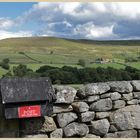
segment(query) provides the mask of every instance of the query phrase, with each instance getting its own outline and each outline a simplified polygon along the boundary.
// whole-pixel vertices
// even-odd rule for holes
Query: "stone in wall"
[[[115,125],[118,130],[121,131],[122,130],[126,130],[133,129],[133,124],[131,114],[130,112],[121,112],[115,111],[117,112],[111,113],[110,118],[110,123]]]
[[[127,106],[123,108],[118,110],[118,112],[130,112],[131,114],[132,122],[134,130],[135,129],[140,129],[140,105],[131,105]]]
[[[76,95],[76,91],[77,93],[76,89],[73,88],[68,86],[55,86],[54,89],[55,87],[56,95],[56,102],[54,103],[68,103],[69,104],[73,102]]]
[[[112,124],[111,123],[109,130],[109,132],[117,132],[117,128]]]
[[[96,112],[96,117],[94,118],[99,119],[101,119],[109,117],[109,116],[111,112]]]
[[[134,91],[140,91],[140,80],[133,80],[131,83],[133,87]]]
[[[63,104],[59,105],[54,105],[53,108],[53,112],[54,114],[68,112],[73,111],[73,109],[71,105],[66,105],[68,104],[62,105]]]
[[[134,96],[134,98],[140,99],[140,92],[133,92]]]
[[[89,107],[87,103],[83,102],[75,102],[73,103],[72,104],[73,110],[76,112],[85,112],[89,110]]]
[[[93,134],[88,134],[83,138],[100,138],[100,136],[97,136]]]
[[[87,135],[89,133],[89,129],[87,125],[83,123],[81,123],[74,122],[70,124],[65,127],[64,128],[64,134],[66,137],[81,136],[81,137]]]
[[[30,135],[25,135],[24,138],[48,138],[48,135],[46,134],[34,134]]]
[[[80,116],[80,121],[83,122],[89,122],[93,120],[95,116],[95,112],[91,111],[86,111],[88,112],[81,113]]]
[[[137,138],[137,131],[135,130],[126,130],[128,131],[116,132],[116,133],[119,138]]]
[[[108,82],[108,86],[109,85],[111,89],[110,90],[114,92],[125,93],[129,93],[133,91],[133,88],[129,81],[117,81],[113,82]]]
[[[121,94],[120,94],[117,92],[114,92],[110,93],[106,93],[101,95],[101,98],[111,98],[112,102],[113,101],[120,99],[121,99]]]
[[[56,129],[57,129],[56,123],[55,122],[53,118],[51,117],[45,116],[44,119],[43,126],[42,124],[41,132],[51,132],[55,130]]]
[[[136,99],[134,99],[126,102],[128,103],[126,104],[131,105],[136,105],[140,102]]]
[[[100,99],[101,98],[97,95],[93,96],[87,96],[87,97],[84,101],[88,103],[91,103],[96,101]]]
[[[125,103],[126,104],[124,100],[117,100],[113,102],[113,109],[119,109],[125,107]]]
[[[122,94],[122,98],[123,100],[128,101],[133,99],[133,93],[128,93],[130,94]]]
[[[110,88],[108,84],[104,83],[93,83],[85,85],[85,87],[84,87],[78,91],[77,96],[82,98],[88,96],[92,95],[96,95],[105,93],[110,90]]]
[[[64,127],[71,122],[75,121],[78,117],[76,114],[77,113],[69,112],[67,113],[63,113],[57,114],[57,121],[60,127]]]
[[[62,138],[63,136],[63,131],[60,127],[59,129],[57,129],[52,132],[51,131],[50,138]]]
[[[99,101],[95,102],[90,105],[90,110],[95,111],[107,111],[112,109],[112,100],[110,98],[106,98],[104,99],[100,99]]]
[[[101,99],[107,98],[110,98],[111,97],[110,93],[105,93],[101,95],[100,96]]]
[[[137,131],[135,130],[128,130],[126,131],[121,131],[113,133],[109,133],[104,136],[104,138],[137,138]]]
[[[116,111],[111,113],[110,118],[111,123],[113,123],[117,128],[117,129],[121,131],[122,130],[136,129],[140,129],[140,106],[138,105],[129,105],[131,106],[127,106],[123,108],[119,109]]]
[[[108,133],[108,132],[110,125],[109,121],[106,119],[101,119],[103,120],[91,121],[91,126],[89,127],[90,131],[90,133],[100,136],[103,136]]]

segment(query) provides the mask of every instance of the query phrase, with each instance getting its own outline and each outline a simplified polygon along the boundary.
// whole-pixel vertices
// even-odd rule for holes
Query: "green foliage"
[[[24,55],[26,53],[22,52],[20,52],[18,53]]]
[[[136,62],[140,61],[140,59],[137,57],[126,57],[125,60],[125,62]]]
[[[28,68],[26,65],[21,64],[17,66],[15,66],[14,65],[13,70],[11,73],[10,69],[3,77],[50,77],[50,80],[51,78],[53,84],[81,84],[97,82],[117,81],[128,80],[140,80],[140,70],[128,66],[124,69],[116,69],[111,67],[105,68],[100,67],[96,68],[83,68],[79,69],[75,67],[73,67],[65,66],[61,68],[48,66],[43,66],[41,67],[35,72]]]
[[[14,66],[13,68],[13,72],[14,76],[22,77],[26,76],[29,72],[34,72],[30,69],[28,69],[26,65],[21,64],[17,66]]]
[[[11,71],[8,71],[7,73],[2,76],[3,77],[8,77],[9,78],[13,76]]]
[[[83,67],[87,66],[86,65],[86,61],[83,59],[79,59],[78,61],[78,65],[82,66]]]
[[[6,58],[1,61],[3,62],[0,62],[0,66],[4,69],[9,70],[10,66],[9,67],[9,62],[10,62],[9,58]]]
[[[48,66],[42,66],[41,68],[36,71],[36,72],[40,74],[41,77],[49,76],[54,84],[56,84],[58,80],[59,81],[58,84],[61,80],[61,84],[80,84],[96,82],[101,82],[114,81],[131,80],[140,79],[140,70],[138,70],[129,66],[128,66],[124,69],[116,69],[111,67],[105,68],[100,67],[96,68],[83,68],[81,69],[65,66],[61,68],[55,68]]]

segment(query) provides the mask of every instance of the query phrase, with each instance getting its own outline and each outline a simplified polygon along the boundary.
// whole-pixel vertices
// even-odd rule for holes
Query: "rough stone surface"
[[[43,124],[42,127],[41,132],[50,132],[55,130],[56,129],[57,129],[54,119],[51,117],[45,116],[44,119],[45,119]]]
[[[136,105],[140,102],[136,99],[134,99],[126,102],[128,103],[126,104],[131,105]]]
[[[103,136],[106,134],[107,134],[107,133],[109,129],[110,125],[107,119],[101,119],[103,120],[91,121],[90,132],[91,133],[96,135]]]
[[[110,93],[111,97],[111,98],[113,101],[116,100],[121,99],[121,95],[117,92],[112,92],[114,93]]]
[[[125,81],[117,81],[113,82],[108,82],[109,85],[111,89],[111,91],[116,92],[125,93],[129,93],[133,91],[133,88],[131,84],[129,83],[131,82]]]
[[[117,130],[117,128],[112,124],[111,123],[109,130],[109,132],[116,132]]]
[[[72,122],[78,118],[78,117],[75,113],[71,112],[67,112],[69,113],[61,113],[57,115],[57,121],[60,127],[64,127],[71,122]]]
[[[75,102],[73,103],[72,104],[73,110],[76,112],[85,112],[89,110],[89,107],[87,103],[83,102]]]
[[[63,130],[60,128],[55,130],[50,134],[50,138],[62,138],[63,136]]]
[[[103,137],[106,138],[118,138],[118,135],[115,133],[108,133]]]
[[[122,94],[122,98],[123,100],[128,101],[133,99],[133,93],[128,93],[130,94]]]
[[[117,100],[113,102],[113,109],[117,109],[125,107],[125,103],[126,104],[124,100]]]
[[[110,93],[106,93],[101,95],[101,98],[112,98],[110,99],[114,101],[115,100],[121,99],[121,95],[117,92],[114,92]]]
[[[128,130],[126,131],[122,131],[113,133],[109,133],[104,136],[104,138],[137,138],[137,131],[135,130]]]
[[[140,99],[140,92],[133,92],[134,96],[134,98]]]
[[[111,97],[110,93],[107,93],[100,95],[101,100],[102,99],[106,98],[110,98]]]
[[[140,80],[135,80],[131,82],[131,83],[133,87],[134,91],[140,91]]]
[[[71,105],[65,105],[67,104],[63,105],[59,106],[61,105],[57,106],[59,105],[56,106],[55,104],[53,107],[53,113],[55,114],[60,113],[73,111],[73,109]]]
[[[100,136],[97,136],[93,134],[88,134],[83,138],[100,138]]]
[[[97,95],[93,96],[88,96],[85,100],[85,102],[90,103],[94,102],[98,100],[99,100],[99,96]]]
[[[31,135],[25,135],[24,138],[48,138],[48,135],[46,134],[35,134]]]
[[[109,88],[108,84],[104,83],[93,83],[91,84],[87,84],[85,87],[85,91],[86,95],[93,95],[105,93],[110,90],[110,86]]]
[[[101,119],[109,117],[110,113],[111,112],[96,112],[96,114],[95,118],[97,119]]]
[[[68,86],[56,86],[55,89],[57,93],[56,94],[56,102],[54,103],[72,103],[73,102],[76,95],[76,91],[77,93],[76,89],[73,88]]]
[[[93,83],[85,85],[85,87],[82,87],[82,88],[78,90],[77,95],[77,96],[82,98],[88,96],[92,95],[96,95],[100,94],[105,93],[110,90],[110,86],[109,88],[108,84],[104,83]]]
[[[106,99],[102,99],[96,102],[91,104],[90,106],[90,110],[95,111],[107,111],[112,109],[112,100],[109,98],[104,98]]]
[[[90,111],[86,111],[88,112],[81,113],[80,117],[80,121],[83,122],[89,122],[93,120],[95,116],[95,112]]]
[[[111,113],[110,117],[110,121],[112,125],[113,123],[115,125],[117,129],[121,131],[122,130],[126,130],[133,129],[133,124],[131,114],[130,112],[121,112],[115,111],[117,112]]]
[[[137,131],[135,130],[126,130],[128,131],[116,132],[116,133],[118,137],[119,138],[137,138]]]
[[[65,127],[64,128],[64,135],[67,137],[78,136],[76,135],[80,136],[84,136],[88,134],[89,133],[89,129],[87,125],[83,123],[80,123],[74,122],[70,124]]]
[[[140,129],[140,118],[139,120],[140,116],[140,106],[138,105],[130,105],[128,106],[127,106],[121,109],[117,110],[117,111],[122,113],[123,112],[129,112],[131,115],[131,120],[128,122],[131,122],[133,127],[133,128],[138,129]]]

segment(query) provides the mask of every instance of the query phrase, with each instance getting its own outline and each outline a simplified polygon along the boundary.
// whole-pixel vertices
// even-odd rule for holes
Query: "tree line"
[[[125,69],[116,69],[111,67],[105,68],[100,67],[96,68],[80,68],[80,69],[75,67],[65,66],[61,68],[48,66],[47,65],[43,66],[41,66],[38,70],[34,71],[26,66],[27,65],[19,64],[18,66],[14,66],[11,72],[10,69],[5,75],[4,73],[3,77],[50,77],[52,81],[53,84],[81,84],[97,82],[115,81],[130,80],[140,80],[140,70],[137,69],[129,66],[126,66]]]

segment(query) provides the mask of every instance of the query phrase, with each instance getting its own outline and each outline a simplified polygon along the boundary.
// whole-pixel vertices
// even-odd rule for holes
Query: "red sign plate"
[[[41,116],[41,107],[39,105],[35,105],[33,106],[23,106],[18,108],[18,114],[19,118],[26,118],[33,117],[37,117]]]

